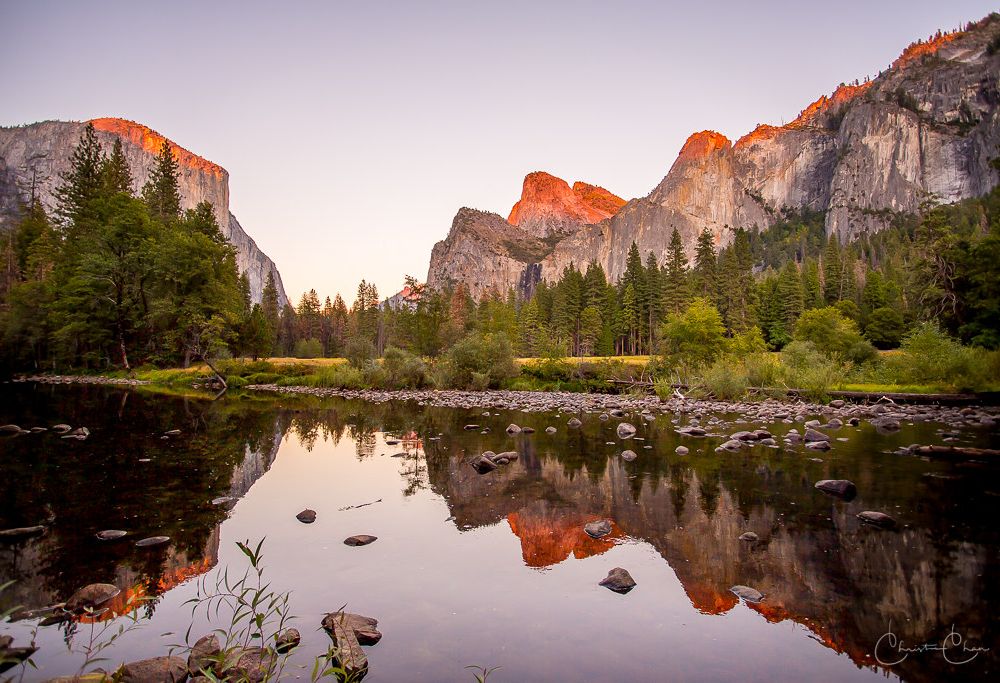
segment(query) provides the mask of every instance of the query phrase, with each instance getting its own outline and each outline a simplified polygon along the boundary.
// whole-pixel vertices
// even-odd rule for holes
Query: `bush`
[[[799,390],[807,399],[820,400],[826,397],[829,390],[842,381],[844,370],[840,363],[821,353],[811,341],[795,341],[785,347],[781,352],[782,364],[782,373],[785,383],[790,387]]]
[[[360,370],[376,358],[376,350],[374,344],[369,340],[356,337],[352,337],[347,343],[345,349],[345,356],[351,366]]]
[[[874,346],[880,349],[890,349],[898,346],[905,331],[905,322],[902,315],[895,308],[883,307],[874,310],[869,314],[867,323],[865,327],[865,335]]]
[[[775,388],[781,383],[781,365],[776,355],[766,352],[749,354],[743,358],[743,366],[748,386],[759,388]]]
[[[428,384],[428,370],[427,365],[421,357],[409,353],[396,347],[388,347],[385,352],[382,364],[382,370],[385,376],[385,382],[388,387],[396,389],[421,388]]]
[[[743,397],[746,393],[749,386],[748,377],[742,364],[735,358],[731,356],[725,356],[718,359],[702,373],[700,384],[716,398],[722,400],[735,400]]]
[[[748,329],[733,336],[729,344],[729,352],[740,358],[753,354],[762,353],[767,351],[767,346],[760,328],[756,326],[753,326]]]
[[[300,340],[294,345],[293,356],[297,358],[306,359],[318,358],[323,356],[323,350],[321,342],[317,339],[311,337],[310,339]]]
[[[489,388],[497,388],[504,382],[518,376],[519,372],[515,363],[512,345],[504,334],[487,334],[473,333],[460,340],[443,355],[436,366],[434,374],[435,384],[441,388],[451,388],[483,390]]]
[[[851,360],[857,363],[866,362],[874,357],[874,349],[861,335],[855,322],[832,306],[820,309],[812,309],[804,312],[798,320],[793,337],[796,341],[811,342],[818,351],[831,358],[836,357],[843,360]]]
[[[320,368],[315,374],[299,378],[289,378],[277,383],[298,384],[304,384],[308,386],[348,389],[363,389],[368,387],[364,374],[361,370],[347,365],[339,365]]]
[[[697,367],[709,364],[722,354],[726,347],[725,328],[718,310],[706,299],[697,297],[683,313],[670,315],[660,328],[661,355],[668,366],[684,366]]]
[[[925,322],[918,325],[902,340],[900,352],[889,358],[888,365],[901,382],[920,384],[935,384],[962,389],[983,389],[994,385],[998,382],[1000,370],[997,366],[997,354],[975,348],[965,347],[940,329],[936,323]]]

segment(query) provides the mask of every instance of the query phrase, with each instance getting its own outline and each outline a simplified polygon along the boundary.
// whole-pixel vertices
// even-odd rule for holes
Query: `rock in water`
[[[359,535],[354,535],[349,537],[344,540],[345,545],[357,547],[358,546],[364,546],[373,543],[377,538],[376,536],[361,534]]]
[[[582,423],[579,419],[574,417],[567,422],[567,426],[572,428],[576,428],[581,427]]]
[[[35,525],[35,526],[15,528],[0,530],[0,542],[4,542],[13,543],[25,539],[41,535],[46,532],[46,527],[42,525]]]
[[[276,662],[274,653],[270,650],[266,650],[260,647],[251,647],[238,650],[238,658],[227,680],[233,680],[248,683],[261,683],[269,679],[273,673]]]
[[[886,529],[890,529],[896,527],[896,522],[894,518],[884,513],[876,511],[863,511],[857,514],[858,519],[867,524]]]
[[[67,601],[64,607],[65,611],[75,613],[88,609],[92,609],[100,606],[115,597],[121,592],[119,588],[113,584],[99,583],[88,585],[76,591]]]
[[[298,646],[301,640],[301,636],[298,630],[293,628],[288,628],[276,637],[275,648],[278,653],[284,653],[289,651]]]
[[[762,593],[755,589],[747,586],[739,585],[735,585],[730,588],[730,591],[745,601],[753,603],[758,603],[762,601],[764,597]]]
[[[829,441],[831,438],[827,435],[812,428],[807,428],[804,434],[804,440],[807,442],[816,442]]]
[[[609,534],[612,530],[612,523],[608,520],[601,520],[588,523],[584,526],[585,533],[594,538],[600,538]]]
[[[856,497],[857,493],[856,487],[854,483],[848,480],[821,480],[815,483],[815,488],[834,496],[848,501],[852,500]]]
[[[357,677],[367,671],[368,665],[367,657],[360,646],[375,644],[381,639],[382,635],[377,629],[378,621],[372,618],[350,613],[336,612],[326,615],[322,622],[322,626],[330,636],[335,648],[336,660],[349,676]]]
[[[467,431],[478,430],[481,426],[477,424],[468,424],[463,427],[463,429]]]
[[[508,451],[497,454],[494,460],[505,459],[508,461],[512,461],[517,460],[519,456],[516,451]]]
[[[96,539],[103,541],[107,541],[119,539],[127,535],[127,532],[122,530],[103,530],[96,534]]]
[[[72,427],[67,424],[61,423],[52,426],[52,430],[60,434],[64,434],[71,431]]]
[[[296,515],[296,518],[301,522],[307,524],[313,523],[316,519],[317,515],[316,511],[309,509],[305,509]]]
[[[122,666],[120,680],[124,683],[179,683],[185,680],[188,675],[187,667],[183,659],[173,656],[164,656],[128,663]]]
[[[187,661],[187,670],[191,676],[196,676],[203,672],[213,671],[216,667],[218,655],[221,653],[221,646],[218,637],[214,634],[208,634],[199,639],[192,648]]]
[[[545,433],[548,434],[554,434],[558,431],[557,430],[556,428],[552,426],[548,426],[547,428],[546,426]]]
[[[154,536],[152,537],[144,538],[136,543],[136,547],[145,547],[156,546],[170,541],[170,536]]]
[[[743,541],[754,542],[760,539],[755,532],[749,531],[744,533],[739,536],[739,540]]]
[[[484,474],[493,471],[498,466],[492,459],[484,455],[480,455],[477,459],[473,460],[470,464],[479,474]]]
[[[686,455],[689,453],[689,449],[687,447],[683,446],[677,446],[675,449],[675,453],[679,455]]]
[[[519,433],[523,430],[517,425],[513,423],[506,428],[506,433],[510,435],[514,435]]]
[[[633,437],[636,433],[636,427],[628,423],[623,422],[618,425],[616,432],[620,439],[628,439]]]
[[[628,462],[634,461],[638,457],[636,452],[629,450],[624,450],[621,454],[622,459]]]
[[[617,567],[609,571],[608,576],[598,584],[615,592],[623,594],[627,593],[637,585],[627,570]]]

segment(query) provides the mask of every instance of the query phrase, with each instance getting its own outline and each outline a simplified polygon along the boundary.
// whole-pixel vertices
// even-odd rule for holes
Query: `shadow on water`
[[[634,545],[650,548],[675,575],[690,615],[730,615],[743,608],[728,587],[743,583],[763,592],[765,601],[745,606],[768,622],[799,624],[813,640],[851,660],[851,670],[890,673],[910,682],[951,677],[988,680],[998,665],[1000,510],[1000,468],[994,464],[938,462],[889,454],[898,445],[938,442],[938,425],[915,424],[887,437],[866,426],[840,428],[832,451],[757,447],[733,454],[713,452],[721,439],[679,437],[669,415],[647,424],[634,417],[639,439],[623,442],[613,433],[618,421],[585,416],[581,429],[566,428],[567,416],[477,412],[392,403],[377,405],[339,400],[228,398],[216,402],[94,387],[22,386],[0,398],[0,423],[87,426],[92,435],[84,441],[64,440],[52,431],[0,440],[0,528],[29,526],[51,518],[47,534],[24,543],[0,545],[0,582],[17,581],[0,599],[0,609],[16,604],[34,608],[58,602],[84,584],[111,581],[123,589],[116,615],[136,596],[159,596],[220,563],[220,539],[233,505],[219,498],[242,499],[261,477],[293,477],[271,469],[286,442],[309,454],[349,443],[361,477],[389,477],[397,497],[381,504],[405,515],[407,500],[443,501],[448,510],[446,553],[468,554],[468,531],[506,528],[521,552],[493,553],[483,580],[500,581],[511,571],[547,572]],[[916,653],[893,667],[879,667],[873,656],[875,644],[889,628],[908,645],[942,640],[954,626],[970,644],[991,648],[960,669],[939,654]],[[518,460],[479,476],[466,461],[485,450],[517,450]],[[857,483],[859,498],[845,503],[814,490],[815,480],[844,477]],[[885,511],[900,520],[900,528],[889,532],[861,524],[855,514],[866,509]],[[567,680],[594,678],[578,642],[569,638],[566,661],[580,660],[580,670],[561,671]],[[782,661],[756,664],[760,680],[786,680]],[[427,599],[448,595],[448,576],[422,582]],[[610,519],[613,532],[597,540],[583,532],[584,523]],[[671,635],[649,643],[649,681],[660,665],[660,652]],[[153,534],[170,536],[169,545],[136,549],[133,541]],[[94,534],[103,529],[126,529],[130,534],[120,542],[98,542]],[[995,433],[964,433],[967,443],[996,446]],[[298,503],[278,493],[260,509],[285,509]],[[535,433],[510,436],[503,432],[509,421],[535,428]],[[633,463],[619,457],[624,447],[640,454]],[[737,540],[747,530],[759,535],[755,543]],[[672,588],[639,583],[650,594]],[[463,429],[470,422],[489,428],[491,433]],[[478,662],[465,642],[451,644]],[[150,618],[159,607],[154,599],[144,606]],[[692,450],[686,457],[673,453],[681,443]],[[727,433],[743,428],[730,415]],[[500,620],[489,628],[523,628]],[[517,663],[498,661],[502,665],[517,673]],[[779,434],[793,425],[770,426]]]

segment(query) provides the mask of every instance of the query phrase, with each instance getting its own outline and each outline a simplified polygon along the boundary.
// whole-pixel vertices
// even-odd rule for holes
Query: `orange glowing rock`
[[[942,34],[938,34],[929,38],[926,42],[923,41],[911,43],[892,64],[892,69],[900,69],[920,58],[924,56],[936,53],[940,48],[954,40],[964,33],[957,31],[952,33]]]
[[[521,198],[513,207],[507,221],[519,226],[529,221],[540,219],[556,219],[581,223],[596,223],[612,216],[627,202],[601,187],[577,181],[571,188],[567,182],[546,172],[532,172],[524,178]]]
[[[96,130],[112,133],[154,155],[159,153],[165,139],[168,142],[179,165],[185,167],[212,174],[222,178],[228,173],[221,167],[185,149],[144,125],[120,118],[97,118],[90,121]]]
[[[728,150],[731,146],[730,140],[720,133],[710,130],[706,130],[692,134],[684,144],[678,156],[678,160],[695,161],[706,158],[718,151]]]

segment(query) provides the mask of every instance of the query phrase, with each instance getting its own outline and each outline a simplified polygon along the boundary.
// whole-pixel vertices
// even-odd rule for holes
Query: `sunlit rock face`
[[[624,200],[600,187],[577,181],[571,188],[566,181],[544,172],[534,172],[525,177],[520,200],[513,207],[507,220],[510,224],[538,237],[544,237],[556,233],[571,233],[584,224],[595,223],[611,217],[625,204]]]
[[[70,157],[87,122],[47,121],[24,126],[0,128],[0,229],[8,229],[17,219],[20,203],[30,198],[33,179],[37,195],[50,212],[55,206],[54,192],[61,182],[60,176],[69,169]],[[204,200],[213,205],[221,231],[237,250],[237,263],[241,273],[248,273],[253,300],[259,301],[269,273],[273,273],[281,305],[286,301],[280,274],[271,259],[260,250],[229,210],[229,175],[225,169],[167,140],[178,162],[179,184],[183,209],[192,208]],[[140,192],[155,164],[155,158],[166,138],[144,125],[118,118],[99,118],[91,120],[106,154],[110,152],[115,139],[120,137],[134,180],[134,192]]]
[[[525,191],[506,224],[498,216],[488,236],[469,231],[457,219],[446,241],[437,244],[431,259],[431,283],[463,282],[480,292],[558,278],[571,262],[580,268],[595,258],[613,280],[622,274],[631,242],[663,261],[673,229],[677,229],[691,258],[698,235],[707,228],[719,248],[730,243],[736,227],[762,231],[781,217],[783,209],[825,211],[827,232],[845,242],[866,231],[877,231],[888,225],[895,213],[916,211],[928,198],[947,203],[986,193],[1000,181],[1000,172],[990,164],[1000,153],[1000,52],[990,55],[986,45],[1000,32],[1000,20],[987,19],[960,33],[944,35],[910,45],[890,68],[872,81],[841,86],[807,106],[792,122],[781,126],[760,125],[734,143],[715,131],[703,131],[690,136],[663,180],[646,196],[633,200],[597,219],[579,207],[569,186],[546,174],[531,174],[525,181]],[[543,248],[519,252],[508,247],[523,240],[525,235],[544,238]]]

